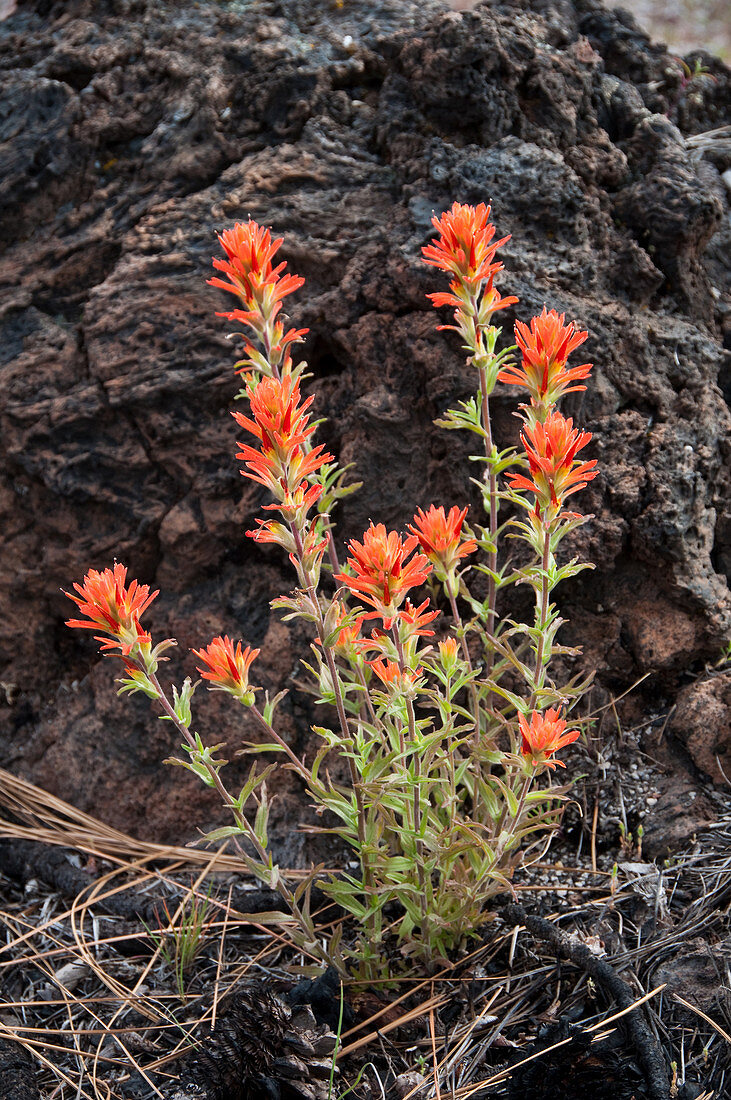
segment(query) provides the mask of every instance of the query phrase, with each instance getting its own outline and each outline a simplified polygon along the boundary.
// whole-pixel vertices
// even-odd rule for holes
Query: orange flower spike
[[[264,377],[256,385],[247,388],[253,420],[237,412],[232,413],[236,422],[257,437],[262,444],[264,451],[272,451],[278,446],[282,449],[303,444],[315,431],[315,426],[308,427],[309,417],[306,413],[315,398],[309,397],[300,405],[299,380],[293,380],[290,375],[280,379]]]
[[[155,592],[151,594],[147,585],[139,585],[135,579],[126,587],[127,567],[116,562],[113,568],[100,572],[90,569],[81,585],[74,583],[78,596],[68,592],[64,593],[75,602],[86,619],[67,620],[66,626],[90,629],[99,629],[112,638],[97,638],[102,644],[102,650],[120,648],[122,656],[128,656],[135,646],[149,644],[151,637],[141,629],[139,619],[159,593]]]
[[[502,298],[493,284],[494,275],[503,269],[504,264],[496,263],[490,267],[486,285],[483,292],[481,312],[489,315],[516,303],[520,300],[512,294]],[[466,309],[466,301],[459,296],[460,288],[460,283],[456,281],[450,283],[450,293],[438,292],[426,294],[436,309],[447,304],[462,312]],[[461,331],[454,326],[443,325],[437,327],[439,331],[446,330]]]
[[[566,766],[559,760],[551,761],[547,758],[560,749],[576,741],[580,735],[580,730],[566,730],[567,722],[559,717],[559,710],[550,708],[543,714],[533,710],[529,723],[523,714],[518,715],[520,729],[522,737],[522,753],[535,767],[542,763],[554,771],[557,764],[562,767]]]
[[[588,332],[579,330],[574,322],[565,323],[565,314],[558,314],[556,310],[547,311],[545,305],[541,314],[532,318],[530,327],[517,320],[515,324],[515,336],[522,353],[522,365],[506,367],[498,376],[498,380],[508,384],[523,386],[529,390],[533,404],[548,410],[566,393],[585,390],[585,386],[572,384],[588,377],[592,368],[591,364],[585,363],[567,368],[566,363],[569,355],[587,339]]]
[[[281,502],[297,493],[303,483],[290,490],[288,485],[302,477],[306,478],[317,471],[323,463],[332,460],[332,455],[323,453],[323,444],[305,454],[297,447],[290,453],[278,458],[275,452],[263,453],[240,442],[241,451],[237,452],[236,457],[244,462],[247,469],[241,471],[242,475],[267,486]],[[318,486],[313,486],[319,496],[323,489]]]
[[[417,537],[422,550],[433,565],[441,579],[446,579],[458,565],[460,560],[477,549],[477,542],[472,539],[461,540],[462,526],[467,513],[467,507],[461,510],[454,505],[447,514],[443,506],[437,507],[432,504],[426,513],[420,508],[414,518],[413,524],[407,525],[409,530]]]
[[[226,261],[213,258],[213,267],[228,276],[228,282],[217,277],[207,280],[209,284],[238,295],[250,311],[259,307],[261,299],[266,291],[269,306],[275,306],[285,297],[300,288],[304,283],[304,278],[289,274],[281,276],[286,264],[281,262],[277,267],[272,267],[272,260],[283,242],[283,238],[272,240],[270,230],[250,220],[246,223],[237,223],[217,237],[227,257]],[[239,316],[231,319],[247,320],[246,316]],[[277,305],[272,316],[279,310]]]
[[[434,631],[426,629],[441,613],[437,610],[425,610],[430,607],[428,599],[422,602],[418,607],[414,607],[408,597],[398,615],[399,622],[404,628],[402,632],[402,640],[408,640],[418,637],[433,637]]]
[[[502,265],[493,265],[494,256],[498,249],[509,240],[509,235],[494,242],[495,226],[489,222],[491,208],[482,202],[476,207],[455,202],[450,210],[442,214],[441,218],[433,217],[432,224],[440,235],[428,246],[422,248],[423,262],[454,274],[458,281],[466,280],[481,282],[490,278]]]
[[[320,445],[308,451],[304,451],[304,446],[315,430],[315,425],[308,426],[309,417],[307,412],[314,398],[308,398],[300,404],[299,381],[286,376],[281,379],[264,377],[248,391],[253,419],[237,412],[232,413],[236,422],[259,440],[262,447],[261,452],[247,444],[239,443],[240,450],[236,456],[248,467],[242,474],[266,486],[280,499],[300,489],[303,481],[318,470],[325,462],[332,461],[332,455],[324,453],[324,447]]]
[[[514,490],[524,489],[536,495],[536,507],[540,512],[545,508],[558,508],[565,498],[581,489],[598,474],[596,459],[575,464],[576,454],[592,439],[591,433],[574,430],[572,418],[566,418],[557,410],[549,415],[544,423],[527,424],[521,436],[526,452],[530,469],[530,478],[516,474],[507,474]]]
[[[348,588],[354,595],[375,609],[366,618],[381,616],[385,630],[389,630],[400,606],[410,589],[424,582],[432,568],[425,556],[419,553],[407,560],[419,543],[415,535],[402,540],[396,531],[388,532],[383,524],[372,524],[364,534],[362,543],[351,539],[349,546],[351,555],[347,563],[356,575],[338,574],[335,579]]]
[[[406,669],[402,672],[397,662],[382,657],[366,662],[373,670],[386,688],[403,691],[408,691],[414,686],[422,671],[420,667],[414,670]]]
[[[205,667],[198,669],[203,679],[209,681],[210,690],[223,690],[233,695],[246,705],[252,705],[254,700],[254,691],[249,686],[249,668],[261,651],[247,646],[243,648],[240,640],[234,649],[234,642],[227,636],[218,636],[212,640],[206,648],[192,651],[201,661]]]
[[[282,321],[277,319],[285,297],[299,289],[306,281],[300,276],[284,273],[286,262],[273,267],[273,259],[283,242],[281,238],[272,241],[270,230],[250,220],[223,232],[218,239],[226,255],[226,260],[214,258],[213,266],[227,278],[213,277],[208,284],[238,295],[241,308],[216,314],[242,324],[254,331],[260,348],[254,346],[243,332],[246,359],[237,364],[238,372],[245,377],[250,371],[276,377],[291,372],[292,364],[290,346],[301,342],[308,329],[285,329]]]
[[[452,209],[431,221],[441,235],[421,250],[424,262],[453,274],[448,293],[440,292],[427,294],[435,307],[454,306],[454,325],[439,325],[438,330],[452,329],[461,336],[465,347],[471,351],[475,365],[484,366],[485,355],[491,356],[485,345],[486,333],[492,332],[493,347],[496,331],[491,326],[492,314],[517,302],[516,296],[501,297],[494,285],[494,278],[503,268],[502,263],[494,261],[496,252],[510,237],[494,241],[495,227],[489,221],[490,207],[483,204],[475,207],[454,202]],[[490,381],[493,388],[497,371],[497,365]]]

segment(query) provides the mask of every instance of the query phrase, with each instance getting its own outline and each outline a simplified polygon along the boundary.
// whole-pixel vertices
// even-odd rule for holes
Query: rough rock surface
[[[727,787],[731,781],[731,672],[719,672],[711,677],[683,688],[678,696],[676,708],[669,730],[686,748],[697,768],[716,783]]]
[[[568,639],[584,642],[586,667],[597,667],[603,698],[650,671],[637,705],[673,701],[683,675],[715,655],[731,632],[730,379],[722,345],[730,324],[724,264],[731,239],[723,174],[731,165],[728,146],[685,140],[725,123],[729,70],[705,57],[711,78],[681,89],[679,68],[622,13],[606,11],[596,0],[506,0],[456,14],[438,0],[244,0],[240,2],[41,0],[23,3],[0,27],[0,342],[2,461],[0,472],[0,649],[2,764],[132,832],[175,840],[218,819],[220,811],[187,774],[159,766],[176,744],[170,727],[154,721],[144,700],[119,703],[113,695],[114,662],[100,661],[94,643],[62,626],[71,606],[59,590],[116,558],[163,592],[148,616],[155,634],[180,641],[171,673],[193,672],[187,649],[225,631],[263,648],[258,678],[273,689],[288,681],[307,642],[270,615],[268,599],[292,585],[284,563],[242,537],[264,499],[237,471],[230,407],[236,387],[218,293],[206,287],[216,230],[250,215],[285,236],[284,257],[308,282],[289,308],[294,321],[310,328],[306,351],[326,440],[367,484],[339,516],[342,537],[359,536],[369,518],[401,526],[419,505],[470,500],[465,440],[432,427],[433,418],[470,392],[472,381],[452,333],[439,333],[425,293],[442,284],[419,260],[433,214],[454,201],[491,201],[500,233],[511,233],[502,286],[521,300],[505,327],[549,304],[589,328],[593,384],[568,410],[592,431],[601,473],[582,497],[594,517],[573,548],[598,566],[562,591]],[[237,746],[240,718],[212,696],[199,706],[199,729]],[[285,734],[302,747],[310,713],[295,692],[284,706]],[[497,430],[505,442],[515,435],[514,391],[497,396]],[[281,838],[301,796],[285,777],[275,823]]]

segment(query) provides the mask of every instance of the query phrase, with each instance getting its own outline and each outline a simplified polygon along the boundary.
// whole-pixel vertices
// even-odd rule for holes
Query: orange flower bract
[[[449,666],[454,666],[459,657],[459,644],[456,638],[449,637],[438,643],[438,649],[442,663]]]
[[[418,637],[429,637],[433,635],[434,631],[426,629],[441,613],[437,610],[431,610],[428,598],[415,608],[408,598],[399,612],[399,619],[404,628],[403,633],[407,638],[412,639]]]
[[[519,299],[513,295],[502,297],[493,284],[495,274],[503,268],[502,264],[493,264],[482,294],[482,311],[488,315],[517,303]],[[454,306],[460,315],[464,312],[465,302],[460,296],[461,286],[459,282],[453,281],[450,285],[450,292],[437,292],[426,294],[436,309],[445,305]],[[460,328],[448,325],[439,325],[437,331],[450,330],[461,332]]]
[[[591,433],[574,430],[572,418],[565,418],[559,411],[553,411],[543,423],[527,424],[521,436],[527,455],[530,471],[530,478],[517,474],[507,474],[513,489],[524,489],[536,495],[536,512],[560,507],[565,498],[580,490],[597,475],[596,460],[575,463],[576,454],[592,439]]]
[[[397,663],[383,657],[379,657],[367,663],[385,686],[397,691],[408,691],[413,688],[422,671],[420,667],[414,670],[408,669],[401,670]]]
[[[248,678],[250,666],[261,651],[248,646],[244,647],[240,641],[235,645],[228,636],[218,636],[212,640],[206,648],[192,651],[206,667],[198,669],[203,679],[209,682],[212,688],[226,691],[245,701],[250,692]]]
[[[410,589],[424,582],[432,568],[424,554],[416,554],[409,560],[409,555],[417,548],[418,540],[413,535],[403,540],[396,531],[388,532],[383,524],[371,525],[364,534],[362,543],[352,539],[349,544],[350,554],[347,564],[353,569],[355,576],[340,573],[334,578],[351,590],[354,596],[374,608],[366,617],[382,616],[384,629],[389,630],[400,606]]]
[[[207,281],[211,285],[241,296],[249,311],[257,307],[258,300],[266,293],[271,304],[280,303],[283,298],[300,288],[304,283],[304,278],[292,274],[282,275],[286,262],[272,267],[272,260],[283,242],[283,238],[272,240],[270,230],[251,220],[245,223],[237,223],[217,237],[227,257],[226,261],[213,258],[213,267],[228,276],[228,281],[215,277]],[[228,316],[232,319],[248,320],[241,310],[235,312],[241,316]]]
[[[433,503],[426,512],[419,508],[412,524],[407,525],[409,530],[417,537],[422,550],[438,571],[448,574],[459,564],[460,559],[474,552],[478,548],[475,539],[461,540],[462,526],[467,513],[467,507],[461,510],[454,505],[447,514],[443,506],[437,508]]]
[[[359,645],[362,641],[360,631],[364,616],[353,617],[348,611],[345,605],[337,600],[333,600],[332,609],[336,619],[337,636],[332,643],[333,648],[338,656],[349,659],[357,654]],[[318,637],[316,644],[322,644]]]
[[[532,318],[530,327],[517,320],[515,324],[515,336],[522,353],[522,365],[507,367],[499,373],[498,380],[507,384],[524,386],[528,389],[534,404],[554,405],[565,393],[584,390],[585,386],[572,384],[587,378],[591,370],[591,364],[586,363],[570,367],[566,366],[568,356],[587,339],[589,333],[578,329],[574,322],[565,323],[565,314],[559,314],[554,310],[547,311],[545,305],[541,314]]]
[[[263,378],[255,385],[248,388],[252,418],[236,411],[232,414],[237,423],[261,442],[261,451],[241,442],[237,445],[242,449],[235,456],[243,461],[246,468],[242,474],[268,487],[280,500],[306,486],[306,479],[334,457],[325,453],[322,445],[307,450],[307,442],[316,429],[308,425],[309,419],[307,412],[312,402],[312,396],[300,403],[299,381],[289,375],[280,379]]]
[[[450,211],[444,212],[440,218],[432,217],[432,223],[441,235],[429,245],[422,248],[424,262],[453,274],[460,280],[465,279],[478,282],[488,280],[502,265],[493,265],[496,250],[509,240],[509,235],[494,242],[495,226],[489,222],[491,207],[483,203],[476,207],[455,202]]]
[[[544,763],[548,768],[555,769],[556,764],[566,767],[560,760],[551,761],[546,758],[579,738],[580,730],[566,730],[566,721],[561,718],[557,709],[550,708],[544,714],[533,710],[529,722],[523,714],[518,715],[520,731],[522,738],[522,754],[530,758],[534,764]]]
[[[127,657],[135,646],[151,643],[150,635],[143,631],[139,622],[140,617],[159,593],[150,594],[149,585],[139,585],[135,579],[126,585],[127,567],[116,562],[113,568],[99,572],[90,568],[81,585],[74,583],[74,587],[79,595],[65,592],[68,597],[76,603],[80,611],[87,618],[66,621],[66,626],[100,630],[111,637],[95,638],[103,644],[102,650],[119,649],[122,656]]]

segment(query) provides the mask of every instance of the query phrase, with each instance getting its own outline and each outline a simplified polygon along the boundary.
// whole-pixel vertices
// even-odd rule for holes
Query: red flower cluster
[[[301,276],[283,273],[286,266],[285,261],[273,267],[273,258],[283,242],[282,238],[271,240],[271,231],[250,220],[223,232],[218,238],[227,258],[223,260],[214,258],[212,266],[226,275],[227,279],[212,277],[208,284],[238,295],[244,308],[218,314],[232,321],[240,321],[254,331],[263,341],[266,355],[262,356],[248,340],[245,349],[249,359],[240,373],[260,368],[264,373],[287,374],[291,368],[290,344],[301,342],[308,329],[290,329],[285,332],[284,327],[276,318],[282,307],[282,300],[302,286],[305,280]]]
[[[248,674],[251,665],[261,651],[247,646],[243,648],[240,641],[235,645],[228,636],[218,636],[212,640],[206,648],[192,651],[204,664],[205,668],[197,667],[203,679],[209,681],[212,690],[223,690],[235,696],[245,703],[253,702],[253,693],[249,686]]]
[[[139,620],[143,613],[159,593],[150,594],[148,585],[139,585],[135,579],[126,587],[127,567],[116,562],[113,568],[99,572],[90,568],[81,585],[74,583],[78,596],[65,591],[68,597],[75,602],[86,619],[76,619],[65,622],[67,626],[103,631],[109,637],[96,637],[102,644],[102,650],[120,649],[120,656],[127,657],[136,646],[148,645],[152,642],[150,635],[142,630]]]
[[[495,226],[489,222],[491,207],[482,203],[475,207],[454,202],[451,210],[442,214],[441,218],[433,217],[431,222],[441,236],[422,249],[425,263],[451,273],[459,280],[468,280],[475,283],[487,281],[502,268],[502,264],[493,262],[497,249],[510,240],[509,235],[494,242]],[[440,296],[429,295],[433,299]]]
[[[374,608],[365,618],[382,617],[384,630],[390,630],[399,609],[410,589],[424,582],[432,568],[424,554],[416,554],[408,561],[409,556],[419,543],[414,534],[403,541],[397,531],[387,532],[383,524],[371,525],[364,534],[362,543],[351,539],[349,546],[351,555],[347,562],[356,575],[339,574],[334,578],[348,588],[354,596]]]
[[[474,356],[480,357],[485,353],[482,344],[484,330],[489,327],[492,313],[516,303],[518,299],[514,295],[502,298],[494,286],[495,275],[502,270],[503,264],[494,260],[497,250],[511,238],[507,236],[495,241],[495,226],[488,220],[492,209],[483,203],[475,207],[454,202],[451,210],[431,220],[440,235],[422,249],[424,262],[453,274],[449,292],[436,292],[427,295],[436,308],[447,305],[455,308],[455,325],[438,327],[457,330]]]
[[[565,498],[580,490],[597,475],[596,460],[576,462],[576,454],[591,441],[591,433],[574,430],[572,418],[566,418],[555,409],[543,423],[537,422],[531,426],[527,423],[521,437],[527,455],[531,476],[509,473],[508,477],[514,490],[524,489],[535,495],[535,514],[548,524],[557,516]]]
[[[435,568],[440,580],[452,576],[462,558],[474,552],[478,548],[475,539],[461,540],[462,527],[468,508],[461,509],[454,505],[446,515],[444,507],[431,505],[427,512],[419,508],[412,524],[407,527],[417,538],[421,548]]]
[[[281,502],[306,487],[306,480],[326,462],[332,461],[332,456],[324,453],[323,445],[310,449],[305,445],[316,429],[309,425],[308,410],[313,400],[312,396],[300,403],[299,381],[288,375],[281,379],[263,378],[254,386],[248,388],[252,418],[237,412],[232,414],[237,423],[257,438],[262,446],[260,451],[246,444],[238,443],[241,451],[235,456],[244,462],[246,469],[242,474],[266,486]],[[312,504],[320,494],[320,486],[310,489]]]
[[[518,717],[522,740],[522,752],[524,756],[529,757],[533,765],[544,764],[554,771],[556,765],[566,767],[560,760],[551,761],[546,758],[579,738],[580,730],[572,730],[565,732],[567,723],[560,718],[558,709],[549,709],[543,714],[533,710],[529,721],[520,713]]]
[[[414,670],[406,668],[402,671],[398,663],[380,656],[374,660],[367,662],[387,689],[398,691],[408,692],[414,687],[422,671],[420,667]]]
[[[283,237],[272,241],[270,230],[261,226],[250,220],[246,223],[237,223],[217,237],[227,257],[226,261],[213,258],[213,267],[228,276],[228,281],[215,277],[208,280],[209,285],[216,286],[239,296],[250,312],[258,310],[264,301],[281,308],[281,300],[304,285],[304,277],[289,274],[281,275],[286,266],[285,261],[272,267],[272,261],[283,242]],[[230,319],[250,320],[241,310],[230,314],[222,314]]]
[[[565,323],[565,315],[553,310],[547,311],[544,305],[542,313],[532,318],[529,327],[517,320],[515,324],[516,341],[522,352],[522,366],[509,366],[499,373],[498,380],[508,384],[523,386],[528,389],[533,406],[539,410],[540,420],[564,394],[585,389],[585,386],[572,384],[588,377],[592,365],[587,363],[570,367],[566,366],[569,355],[587,339],[588,333],[577,328],[574,322]]]

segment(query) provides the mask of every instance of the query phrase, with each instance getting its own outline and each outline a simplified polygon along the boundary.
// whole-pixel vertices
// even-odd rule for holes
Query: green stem
[[[402,645],[398,631],[398,624],[395,622],[392,629],[392,633],[397,651],[398,661],[400,671],[403,679],[406,671],[406,667]],[[409,737],[412,744],[415,742],[415,722],[413,708],[411,704],[411,700],[407,698],[407,721],[409,732]],[[404,738],[402,722],[399,725],[399,740],[403,766],[406,768],[405,754],[406,752],[406,743]]]
[[[302,537],[294,524],[290,524],[290,529],[294,539],[299,566],[298,571],[301,575],[316,618],[316,628],[328,669],[335,697],[335,704],[342,736],[348,742],[351,738],[347,716],[344,705],[339,674],[334,659],[332,649],[327,643],[325,625],[316,589],[309,572],[304,569],[303,562],[304,549]],[[365,838],[361,831],[363,825],[358,780],[354,762],[350,756],[348,759],[354,791],[358,803],[359,839],[364,842]]]
[[[497,569],[497,539],[499,499],[497,489],[497,480],[494,470],[494,455],[495,447],[492,434],[486,366],[482,365],[478,367],[480,383],[482,422],[485,439],[485,451],[488,468],[489,525],[491,548],[488,554],[488,567],[490,571],[488,578],[488,613],[486,628],[489,641],[493,638],[496,619],[496,583],[493,575]],[[475,331],[474,357],[481,361],[489,354],[484,343],[484,333],[490,330],[491,315],[488,315],[487,323],[478,323],[479,305],[477,294],[471,293],[470,299]],[[489,680],[492,674],[495,652],[491,645],[486,655],[485,679]]]
[[[267,736],[272,738],[285,753],[299,775],[312,787],[312,777],[310,771],[306,766],[296,755],[291,748],[281,736],[267,720],[253,703],[248,709]]]
[[[335,697],[335,701],[341,733],[346,742],[351,740],[351,736],[344,704],[339,674],[333,655],[332,647],[327,644],[327,634],[316,588],[308,571],[304,569],[303,560],[304,549],[302,537],[293,522],[290,526],[294,541],[299,565],[298,572],[301,574],[316,617],[316,628],[328,669]],[[375,884],[370,860],[367,855],[367,829],[361,787],[354,759],[349,752],[347,759],[356,807],[357,831],[359,851],[363,873],[363,884],[369,903],[375,895]],[[367,925],[373,943],[378,943],[379,929],[379,921],[375,910],[369,910]]]
[[[341,572],[341,569],[337,553],[332,530],[328,523],[328,556],[330,560],[333,576]]]
[[[524,780],[516,811],[513,820],[513,825],[519,825],[524,808],[526,799],[533,779],[533,775],[527,775]],[[508,805],[506,803],[501,814],[497,830],[498,845],[497,846],[497,859],[498,861],[507,847],[507,842],[502,841],[502,835],[505,830],[506,820],[508,816]],[[508,843],[514,834],[514,829],[511,829]]]
[[[469,685],[475,722],[473,738],[474,782],[472,797],[472,809],[475,820],[479,820],[482,800],[480,790],[480,783],[483,772],[483,767],[480,759],[479,752],[481,745],[481,725],[479,697],[476,685],[472,679]],[[461,646],[464,659],[471,675],[473,670],[462,622],[454,594],[451,589],[451,585],[447,582],[446,589],[457,633],[460,637]]]
[[[456,600],[456,594],[452,592],[451,585],[447,581],[445,588],[448,597],[457,635],[459,636],[463,658],[470,674],[474,673],[467,644],[465,631]],[[470,692],[472,699],[472,707],[475,720],[475,749],[479,747],[480,734],[481,730],[479,697],[475,683],[471,679],[470,684]]]
[[[206,771],[226,807],[231,808],[237,825],[246,836],[257,854],[262,865],[267,868],[269,857],[244,813],[239,814],[234,807],[234,799],[221,779],[218,770],[210,764],[206,764]],[[308,949],[318,951],[322,959],[332,965],[337,965],[318,945],[314,924],[304,915],[282,877],[278,875],[276,879],[276,888],[307,938]],[[196,741],[188,726],[179,719],[168,699],[155,673],[147,670],[142,662],[135,662],[140,670],[144,672],[157,694],[158,701],[165,713],[192,749],[197,749]],[[236,846],[246,865],[253,869],[251,860],[242,849],[236,837],[234,839]]]
[[[452,695],[452,683],[451,676],[447,675],[443,696],[448,715],[447,721],[443,726],[443,751],[441,755],[444,761],[442,768],[446,767],[447,780],[449,792],[448,797],[448,808],[449,834],[451,835],[456,820],[457,796],[456,777],[454,763],[455,744],[453,740],[454,718],[451,707]],[[440,879],[444,877],[442,865],[440,867]],[[444,808],[440,802],[440,809]]]
[[[491,643],[494,634],[496,617],[496,586],[495,575],[497,568],[497,549],[498,505],[497,481],[493,465],[495,447],[493,442],[487,385],[486,369],[482,366],[479,370],[482,410],[483,429],[485,433],[485,449],[488,466],[489,506],[489,525],[491,548],[488,554],[488,613],[486,625],[488,639]],[[492,674],[495,652],[491,644],[486,656],[485,679],[489,680]]]
[[[363,689],[364,693],[363,697],[370,721],[379,732],[383,733],[383,725],[377,716],[371,699],[369,690],[366,682],[361,660],[360,658],[356,666],[356,672],[359,682]]]
[[[539,692],[543,685],[545,674],[546,657],[545,650],[545,631],[550,595],[550,588],[548,574],[548,570],[550,559],[550,528],[545,528],[541,569],[541,582],[540,591],[537,595],[536,614],[536,625],[540,632],[536,648],[536,660],[533,687],[528,709],[533,710],[537,701]]]
[[[421,829],[420,778],[420,757],[418,752],[413,752],[411,756],[415,767],[413,798],[413,823],[417,860],[417,870],[419,886],[419,893],[422,909],[422,932],[427,932],[429,918],[424,867],[424,855],[423,844],[420,834]],[[406,705],[410,744],[414,746],[416,742],[416,727],[413,701],[407,694],[405,699]],[[402,643],[399,634],[398,623],[395,622],[392,632],[397,651],[399,667],[403,678],[406,672],[406,668]],[[404,768],[406,771],[406,763],[404,759]]]

